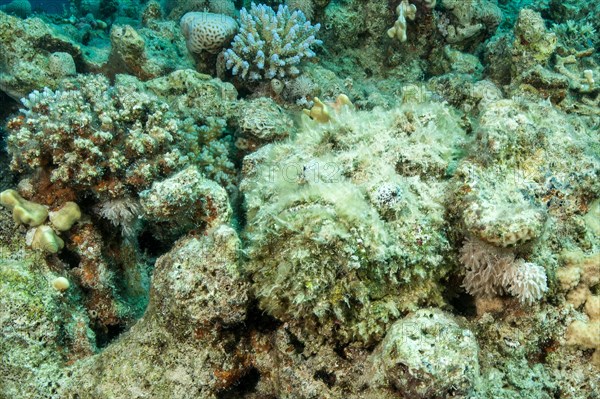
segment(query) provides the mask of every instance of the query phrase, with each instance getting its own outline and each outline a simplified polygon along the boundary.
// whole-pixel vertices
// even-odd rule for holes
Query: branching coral
[[[253,3],[249,11],[244,8],[240,13],[240,31],[235,37],[231,48],[224,53],[227,68],[236,76],[253,81],[265,79],[292,77],[300,74],[299,64],[305,59],[316,57],[312,47],[323,43],[315,37],[320,28],[319,24],[313,25],[308,21],[302,12],[298,10],[291,12],[287,6],[280,5],[277,12],[265,5],[257,5]]]
[[[552,30],[558,38],[559,42],[568,48],[571,48],[579,50],[584,50],[593,46],[594,42],[598,41],[597,33],[594,27],[590,22],[567,20],[566,22],[553,25]]]
[[[188,161],[187,147],[191,145],[190,139],[179,130],[177,117],[169,112],[167,104],[161,101],[157,97],[124,84],[111,89],[107,78],[87,75],[78,77],[75,84],[56,91],[46,89],[41,92],[34,91],[23,102],[22,115],[9,122],[8,150],[12,157],[11,167],[19,172],[42,167],[48,170],[51,181],[79,190],[89,191],[114,197],[122,196],[130,189],[136,190],[148,185],[157,177],[169,173]]]
[[[312,19],[314,15],[315,4],[313,4],[313,0],[286,0],[285,3],[291,10],[299,10],[303,12],[307,19]]]

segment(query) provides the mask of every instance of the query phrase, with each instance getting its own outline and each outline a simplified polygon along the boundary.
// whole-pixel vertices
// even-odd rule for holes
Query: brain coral
[[[186,39],[188,48],[192,53],[199,53],[205,50],[212,53],[217,53],[228,43],[235,34],[238,28],[236,21],[232,18],[226,15],[204,12],[190,12],[181,17],[180,26],[183,34]]]

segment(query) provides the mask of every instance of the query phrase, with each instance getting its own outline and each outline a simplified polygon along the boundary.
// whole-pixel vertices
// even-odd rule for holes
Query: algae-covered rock
[[[464,1],[458,0],[445,0],[441,3],[448,12],[450,23],[447,28],[446,35],[446,41],[452,44],[464,46],[480,40],[484,37],[493,33],[498,26],[502,18],[502,14],[495,1],[483,0]]]
[[[481,370],[482,383],[477,393],[482,397],[507,399],[520,398],[549,399],[556,395],[571,399],[592,398],[600,394],[600,387],[596,377],[598,369],[589,362],[589,353],[586,357],[565,342],[564,338],[567,327],[573,318],[578,318],[576,310],[569,306],[543,304],[532,311],[524,312],[516,307],[507,306],[500,314],[484,313],[476,319],[472,327],[478,340],[480,349],[479,359]]]
[[[0,293],[0,372],[2,376],[0,382],[0,397],[13,398],[58,398],[57,391],[64,375],[62,369],[66,363],[91,354],[95,349],[95,340],[93,332],[88,328],[89,318],[81,307],[77,291],[61,292],[53,287],[53,281],[69,274],[66,270],[57,271],[52,269],[41,254],[26,250],[24,241],[14,226],[7,211],[1,211],[0,216]]]
[[[44,275],[35,270],[34,259],[21,260],[0,258],[0,350],[3,354],[0,363],[0,371],[3,377],[0,386],[0,396],[5,397],[23,398],[28,397],[42,397],[49,391],[55,391],[57,387],[57,380],[61,373],[61,367],[64,362],[64,353],[59,346],[60,335],[59,322],[61,315],[61,305],[59,296],[46,279]]]
[[[515,28],[515,37],[513,53],[514,61],[513,67],[515,75],[518,76],[532,67],[536,65],[546,66],[546,64],[556,48],[557,42],[557,38],[555,34],[547,30],[543,19],[539,13],[529,9],[523,9],[520,13]]]
[[[47,19],[35,18],[24,20],[0,12],[0,43],[3,49],[0,59],[0,89],[16,100],[24,97],[33,90],[41,90],[45,87],[56,88],[63,78],[73,75],[77,72],[86,72],[103,73],[111,78],[120,73],[130,73],[144,80],[166,75],[176,69],[192,68],[194,64],[186,49],[185,41],[174,21],[156,22],[151,26],[137,29],[128,25],[112,27],[109,37],[102,33],[95,33],[98,39],[90,41],[89,35],[69,25],[58,25],[50,23]]]
[[[239,132],[236,144],[239,149],[254,151],[260,146],[270,142],[284,139],[292,135],[294,131],[293,121],[274,101],[268,98],[260,98],[242,102],[238,106],[238,119]]]
[[[467,230],[474,236],[486,242],[499,247],[506,247],[526,243],[537,238],[542,234],[546,213],[543,208],[532,205],[529,200],[520,193],[514,185],[514,180],[509,180],[495,184],[496,190],[492,192],[483,190],[473,190],[470,203],[463,213],[463,221]]]
[[[232,213],[227,194],[224,188],[215,182],[205,178],[195,166],[191,166],[163,181],[154,183],[151,188],[140,193],[141,205],[147,220],[158,224],[160,230],[165,230],[162,234],[172,237],[180,236],[193,229],[199,229],[203,227],[210,229],[229,222]]]
[[[45,87],[55,87],[63,76],[57,75],[54,62],[50,60],[54,52],[60,52],[68,54],[77,62],[82,60],[83,54],[81,49],[75,42],[64,36],[58,34],[39,18],[34,18],[23,20],[0,12],[0,45],[2,49],[0,56],[0,89],[15,100],[22,98],[31,91]]]
[[[389,325],[404,311],[412,309],[420,303],[437,303],[441,297],[437,281],[450,270],[443,257],[448,243],[443,231],[443,208],[439,196],[444,192],[444,184],[436,180],[434,176],[443,176],[453,161],[454,152],[463,139],[463,134],[454,116],[441,105],[418,106],[370,115],[347,110],[338,115],[338,122],[326,124],[308,123],[294,141],[269,145],[246,157],[242,184],[247,212],[247,237],[248,268],[253,278],[253,287],[262,309],[281,320],[299,324],[304,330],[345,342],[356,340],[368,342],[382,337]]]
[[[440,399],[451,397],[460,398],[468,398],[472,396],[479,381],[478,345],[475,336],[469,329],[460,326],[453,316],[438,309],[422,309],[398,321],[391,326],[382,342],[372,355],[374,374],[368,373],[371,385],[382,384],[391,386],[411,398]]]
[[[53,52],[49,57],[49,62],[48,67],[50,72],[54,77],[59,78],[63,78],[76,75],[76,67],[75,62],[71,54],[64,52]]]
[[[189,398],[193,397],[216,398],[218,393],[232,387],[248,370],[249,364],[246,343],[224,327],[236,325],[244,320],[248,297],[247,284],[239,269],[239,240],[234,230],[226,226],[220,226],[207,236],[189,236],[180,240],[173,249],[157,261],[149,308],[143,318],[118,340],[99,354],[74,365],[69,369],[72,376],[61,392],[64,398],[74,395],[80,398],[117,397],[130,397],[133,388],[137,397]]]
[[[157,262],[154,276],[149,313],[156,312],[166,318],[169,323],[183,324],[187,329],[199,325],[209,328],[215,328],[215,325],[233,325],[244,320],[249,299],[248,292],[249,286],[241,272],[240,257],[241,243],[235,231],[225,224],[214,228],[208,237],[198,238],[194,237],[181,239],[172,250]]]

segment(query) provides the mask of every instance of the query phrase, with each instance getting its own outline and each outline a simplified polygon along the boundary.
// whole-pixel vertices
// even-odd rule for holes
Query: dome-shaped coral
[[[190,12],[181,17],[180,26],[183,34],[186,39],[188,48],[193,53],[198,53],[205,51],[216,53],[226,45],[233,37],[237,31],[238,25],[234,19],[226,15],[203,12]]]

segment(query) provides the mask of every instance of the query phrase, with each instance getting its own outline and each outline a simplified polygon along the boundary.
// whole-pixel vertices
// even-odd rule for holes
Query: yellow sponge
[[[44,225],[28,231],[27,239],[27,243],[32,249],[45,251],[51,253],[58,253],[64,246],[64,242],[54,231],[49,225]]]
[[[24,199],[14,190],[9,189],[0,193],[0,204],[12,210],[13,212],[13,218],[17,223],[26,224],[32,227],[39,226],[45,221],[48,216],[47,208],[42,205],[31,202]]]
[[[57,211],[49,213],[49,217],[52,224],[58,231],[66,231],[70,229],[72,225],[81,219],[81,212],[79,207],[76,203],[68,201]]]

